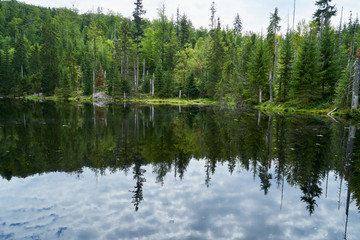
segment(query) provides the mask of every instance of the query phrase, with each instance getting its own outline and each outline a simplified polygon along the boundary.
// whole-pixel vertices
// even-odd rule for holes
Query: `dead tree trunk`
[[[262,102],[262,90],[263,89],[259,88],[259,104],[263,103]]]
[[[151,94],[153,98],[154,96],[154,84],[155,76],[153,72],[152,86],[151,88],[152,92]]]
[[[359,61],[360,53],[360,49],[357,49],[357,52],[354,69],[353,89],[352,94],[352,101],[351,108],[354,109],[358,109],[359,97],[359,77],[360,65]]]
[[[142,80],[144,85],[145,79],[145,74],[146,68],[145,70],[146,66],[146,61],[144,57],[143,64],[143,79]]]

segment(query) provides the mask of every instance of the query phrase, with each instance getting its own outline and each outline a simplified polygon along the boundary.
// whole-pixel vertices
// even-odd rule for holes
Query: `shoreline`
[[[334,106],[323,108],[304,108],[288,107],[266,103],[262,104],[249,107],[249,109],[258,110],[267,113],[276,113],[295,114],[319,116],[326,116],[331,118],[336,117],[343,119],[351,119],[360,120],[360,115],[358,111],[354,111],[343,109],[337,109],[334,112]],[[111,97],[110,103],[131,103],[149,105],[159,105],[182,106],[220,106],[235,107],[234,103],[213,100],[207,98],[191,99],[181,98],[183,99],[175,98],[153,98],[147,95],[139,95],[139,96],[128,98],[115,99]],[[0,96],[0,99],[22,99],[36,101],[64,101],[88,103],[92,103],[94,102],[91,96],[70,97],[66,99],[56,96],[40,96],[28,95],[30,96],[18,97],[8,97]]]

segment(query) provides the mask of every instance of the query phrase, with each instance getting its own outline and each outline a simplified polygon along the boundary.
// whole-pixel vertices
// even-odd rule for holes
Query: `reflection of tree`
[[[174,148],[175,156],[174,160],[175,174],[178,174],[179,178],[182,179],[189,163],[191,157],[191,153],[194,152],[194,147],[195,143],[192,135],[192,131],[186,123],[186,118],[185,120],[184,113],[174,120],[173,125],[174,133],[175,137],[174,141]]]
[[[268,121],[268,127],[267,129],[265,145],[268,151],[268,157],[261,160],[261,164],[259,167],[259,177],[261,181],[261,188],[264,192],[265,196],[266,194],[267,196],[268,190],[271,186],[271,182],[272,176],[273,175],[268,172],[271,165],[272,149],[272,134],[271,130],[272,122],[272,115],[270,115]]]
[[[277,183],[277,185],[279,188],[281,184],[281,203],[280,208],[282,208],[284,189],[285,176],[286,168],[286,149],[285,122],[284,117],[280,116],[279,116],[276,121],[276,127],[275,125],[276,130],[275,137],[275,155],[277,159],[275,163],[275,176]]]
[[[131,192],[134,194],[132,198],[133,199],[132,202],[133,203],[135,207],[135,211],[138,211],[139,207],[139,205],[143,199],[143,192],[142,187],[143,189],[143,183],[147,181],[146,180],[144,177],[144,172],[145,174],[146,170],[141,168],[143,160],[139,157],[134,160],[133,174],[134,174],[133,178],[136,180],[136,184],[133,191]]]
[[[268,173],[268,169],[267,166],[260,166],[259,169],[259,177],[261,181],[261,190],[263,190],[265,195],[267,195],[268,191],[268,190],[271,186],[271,181],[270,181],[272,178],[272,174],[270,173]]]
[[[43,104],[27,103],[23,105],[0,105],[0,127],[4,124],[3,119],[16,119],[17,123],[0,128],[0,176],[10,179],[14,176],[25,177],[38,173],[53,171],[80,172],[85,167],[105,174],[107,169],[114,173],[120,170],[126,172],[131,169],[136,183],[132,193],[132,201],[137,211],[143,198],[144,171],[144,165],[151,164],[156,177],[156,181],[162,183],[169,172],[173,170],[175,177],[184,178],[191,158],[204,159],[204,167],[203,172],[206,186],[210,185],[211,178],[218,166],[226,166],[231,174],[238,164],[239,170],[254,171],[254,178],[260,179],[260,186],[266,195],[270,190],[272,176],[281,187],[286,179],[291,186],[299,186],[303,193],[301,199],[311,214],[316,210],[316,201],[322,193],[320,184],[331,170],[340,176],[344,175],[345,160],[341,160],[342,149],[346,148],[346,139],[343,148],[339,139],[344,138],[343,127],[310,117],[288,117],[275,116],[267,118],[263,113],[258,120],[258,114],[208,108],[183,108],[180,114],[177,108],[167,107],[134,107],[129,104],[125,107],[114,104],[108,108],[94,109],[92,105],[74,106],[67,103],[54,103],[48,102]],[[353,180],[349,182],[354,199],[360,199],[359,167],[353,167],[348,175]],[[354,147],[354,157],[353,166],[358,166],[359,150]],[[274,170],[274,177],[271,173],[272,165]],[[94,129],[94,115],[96,124]],[[360,143],[355,141],[354,146]]]
[[[307,204],[306,207],[306,208],[309,212],[310,215],[312,215],[315,209],[315,206],[317,206],[315,197],[316,198],[320,198],[320,196],[322,193],[322,189],[319,187],[320,183],[316,178],[311,178],[311,179],[300,186],[301,191],[302,189],[303,195],[302,197],[301,195],[301,200]]]

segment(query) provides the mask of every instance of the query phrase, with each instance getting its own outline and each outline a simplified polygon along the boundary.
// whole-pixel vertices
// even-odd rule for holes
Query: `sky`
[[[265,32],[269,23],[270,13],[274,12],[276,6],[278,7],[281,20],[282,31],[286,30],[288,23],[288,19],[290,19],[290,28],[292,25],[294,0],[223,0],[215,2],[216,11],[215,15],[220,18],[221,25],[232,27],[236,15],[238,12],[243,24],[243,31]],[[210,7],[213,0],[173,0],[169,1],[159,0],[143,0],[143,5],[146,12],[144,17],[150,20],[157,18],[157,9],[165,2],[166,15],[170,18],[175,16],[178,7],[181,14],[185,13],[196,28],[203,27],[208,28],[210,21]],[[135,0],[64,0],[60,1],[48,0],[19,0],[30,4],[48,7],[64,7],[71,8],[75,7],[80,13],[95,10],[100,6],[106,14],[110,10],[125,17],[131,17],[134,9],[134,4]],[[335,4],[338,11],[337,16],[332,19],[332,24],[337,27],[340,22],[341,10],[343,6],[343,23],[348,21],[350,12],[352,9],[354,18],[360,9],[360,0],[332,0],[330,4]],[[296,4],[295,21],[295,26],[301,19],[310,20],[316,9],[315,0],[295,0]]]

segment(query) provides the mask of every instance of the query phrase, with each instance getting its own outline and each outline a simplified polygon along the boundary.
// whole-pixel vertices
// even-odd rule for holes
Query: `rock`
[[[98,92],[96,93],[95,94],[93,99],[93,103],[97,106],[102,107],[108,104],[112,101],[110,96],[109,96],[103,92]]]

